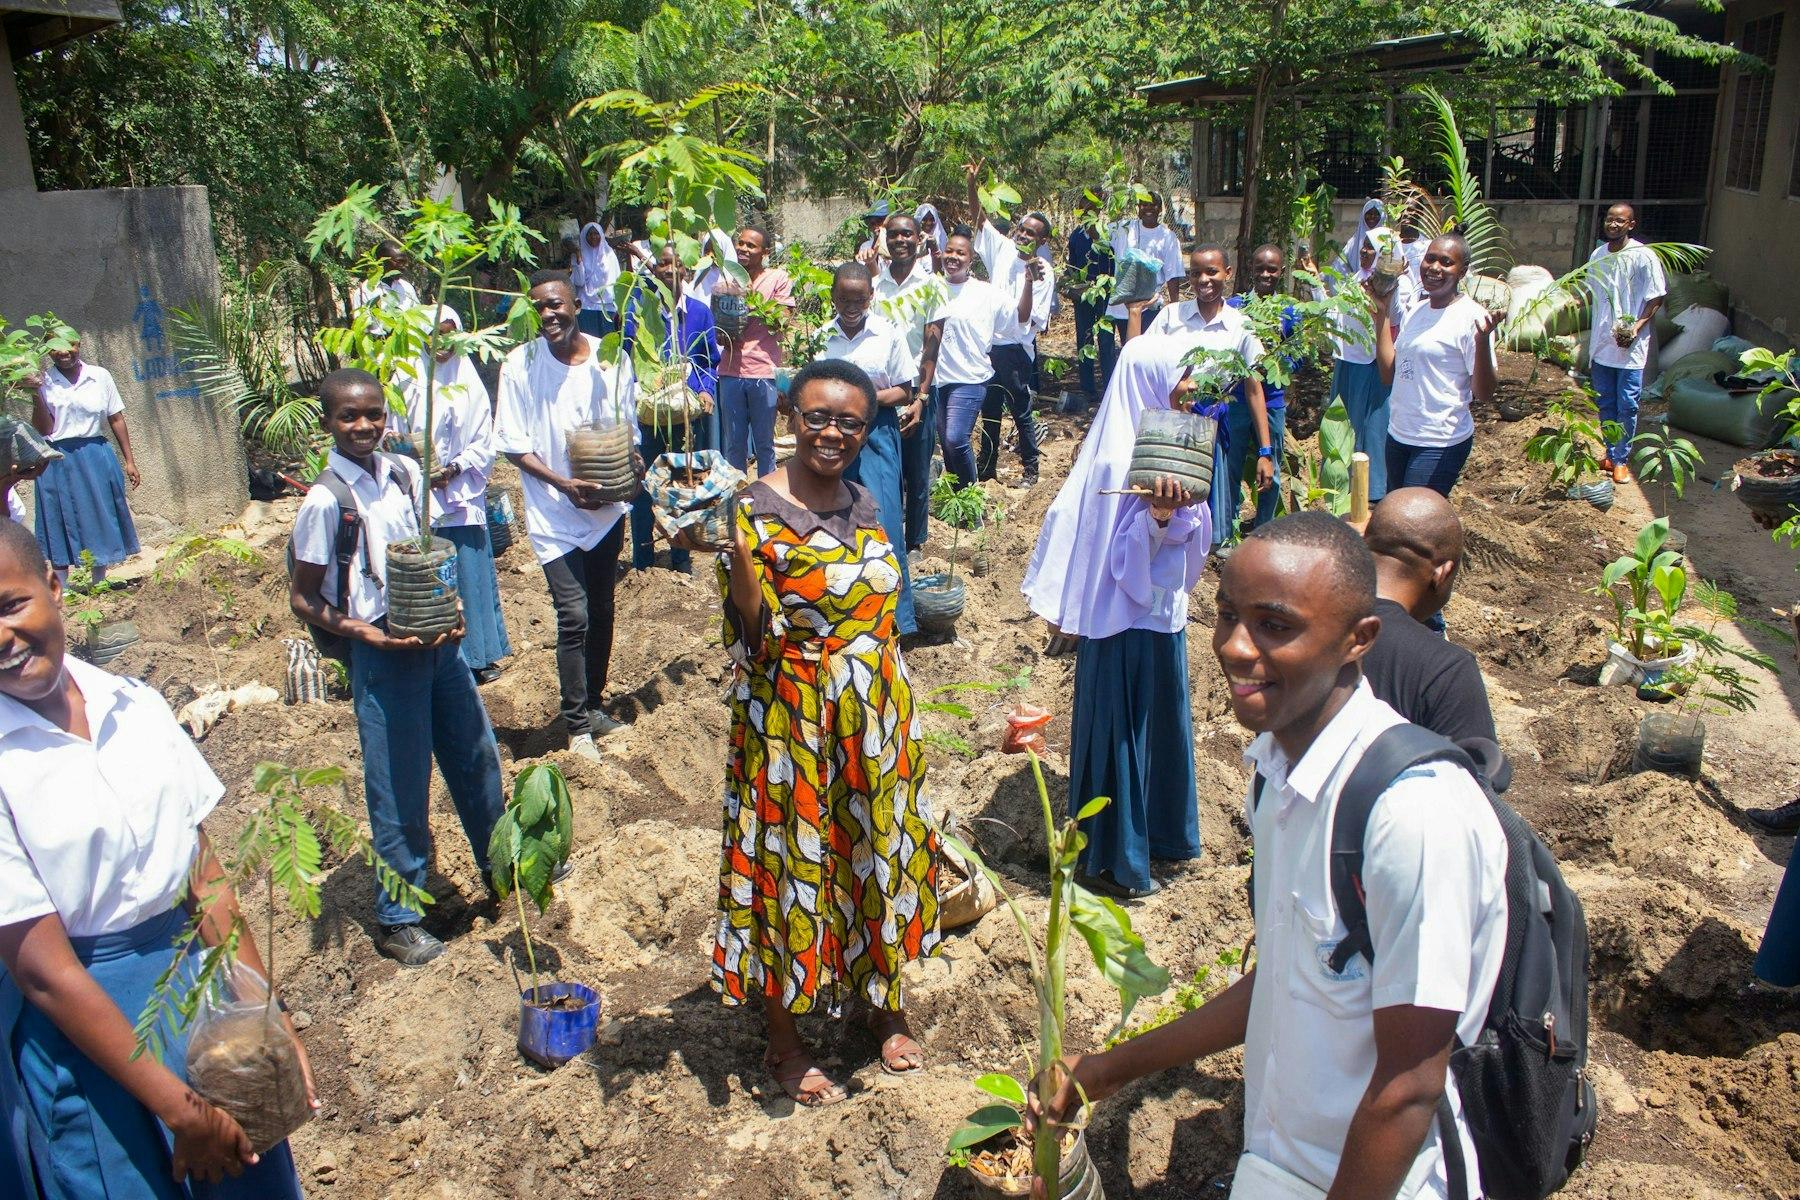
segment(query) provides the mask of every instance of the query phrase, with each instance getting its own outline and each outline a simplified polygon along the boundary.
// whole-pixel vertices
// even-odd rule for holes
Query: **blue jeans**
[[[734,468],[744,471],[753,451],[756,466],[756,477],[766,476],[776,468],[774,437],[778,395],[775,380],[721,376],[718,381],[718,401],[721,417],[724,455]]]
[[[1091,404],[1097,402],[1101,394],[1096,385],[1096,358],[1086,356],[1082,352],[1093,344],[1097,354],[1096,327],[1098,320],[1104,313],[1103,307],[1080,300],[1073,301],[1078,372],[1081,388]]]
[[[1642,370],[1593,364],[1591,368],[1591,381],[1596,393],[1596,401],[1601,422],[1617,422],[1622,428],[1621,441],[1608,447],[1608,455],[1615,464],[1623,465],[1629,463],[1630,443],[1636,432],[1642,383]]]
[[[431,649],[386,650],[355,641],[351,647],[351,687],[363,760],[365,794],[375,852],[408,883],[424,888],[431,849],[429,818],[430,775],[434,754],[471,847],[478,869],[487,876],[489,839],[504,806],[495,736],[476,690],[473,674],[454,644]],[[390,898],[377,882],[375,912],[381,925],[417,924],[421,917]]]
[[[1473,435],[1458,443],[1445,447],[1427,447],[1413,446],[1388,437],[1386,455],[1388,491],[1408,487],[1428,487],[1447,497],[1455,485],[1472,449]]]
[[[670,451],[678,453],[710,448],[708,441],[710,415],[696,417],[688,424],[670,430],[639,422],[640,452],[647,466],[653,465],[660,456]],[[641,489],[632,502],[630,512],[631,564],[633,569],[644,570],[653,566],[655,557],[655,528],[651,501],[647,492]],[[671,569],[687,571],[691,564],[691,553],[673,546],[668,554]]]
[[[977,480],[977,467],[971,439],[986,394],[986,385],[981,383],[947,384],[937,388],[935,404],[942,417],[941,432],[945,469],[956,476],[960,485],[967,486]]]
[[[894,405],[880,408],[863,447],[844,472],[844,478],[868,488],[876,502],[883,528],[897,558],[901,577],[901,586],[896,609],[896,630],[903,635],[913,634],[918,629],[910,587],[910,571],[905,543],[905,507],[903,499],[903,439],[899,430],[898,410]]]
[[[989,358],[995,374],[986,387],[981,409],[981,440],[976,473],[980,479],[992,479],[997,465],[1003,412],[1011,412],[1018,439],[1018,451],[1026,479],[1036,479],[1039,469],[1039,453],[1033,404],[1035,395],[1035,360],[1023,345],[993,346]]]
[[[1215,545],[1221,545],[1236,538],[1245,477],[1254,482],[1258,442],[1248,403],[1242,400],[1229,402],[1223,431],[1223,445],[1215,453],[1211,502]],[[1285,405],[1267,412],[1275,472],[1272,485],[1256,494],[1256,513],[1250,529],[1274,519],[1280,491],[1280,467],[1285,438]]]
[[[933,452],[937,442],[937,402],[934,389],[926,397],[918,424],[900,438],[900,460],[904,518],[905,547],[895,547],[903,553],[923,546],[928,538],[929,498]]]

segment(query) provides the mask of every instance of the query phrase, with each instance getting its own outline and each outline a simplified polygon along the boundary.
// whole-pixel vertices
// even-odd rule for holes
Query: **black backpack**
[[[335,471],[327,468],[316,477],[315,484],[324,486],[333,496],[339,514],[333,542],[333,563],[335,570],[321,583],[321,594],[327,603],[342,610],[348,574],[360,546],[365,573],[373,574],[367,547],[362,537],[363,518],[351,488]],[[320,656],[348,664],[350,640],[307,621],[306,628]],[[413,496],[410,476],[396,466],[394,471],[409,499]],[[297,560],[290,535],[286,558],[287,570],[291,581]],[[329,593],[334,578],[340,593],[335,599]]]
[[[1334,902],[1348,932],[1328,961],[1337,973],[1358,953],[1374,961],[1361,882],[1367,824],[1377,801],[1399,775],[1426,762],[1447,762],[1461,767],[1477,780],[1497,816],[1508,844],[1505,883],[1508,923],[1502,965],[1478,1040],[1452,1050],[1451,1067],[1477,1153],[1480,1187],[1488,1200],[1542,1200],[1562,1187],[1592,1142],[1599,1113],[1587,1071],[1589,945],[1584,912],[1545,844],[1512,808],[1496,797],[1485,774],[1462,747],[1423,727],[1404,723],[1378,735],[1341,788],[1331,830],[1330,881]],[[1447,1093],[1438,1106],[1437,1120],[1452,1200],[1466,1200],[1474,1194]],[[1260,800],[1264,780],[1257,776],[1252,805]]]

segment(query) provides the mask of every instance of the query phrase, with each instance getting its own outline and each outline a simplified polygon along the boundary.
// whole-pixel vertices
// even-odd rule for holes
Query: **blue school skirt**
[[[458,586],[466,629],[460,648],[461,656],[472,670],[491,666],[512,652],[504,621],[491,542],[485,523],[462,526],[440,526],[435,532],[456,546]]]
[[[261,1155],[259,1163],[221,1184],[175,1183],[171,1180],[173,1137],[160,1121],[70,1042],[44,1013],[26,1000],[8,973],[0,972],[0,1112],[7,1122],[0,1138],[0,1196],[70,1200],[303,1200],[290,1149],[284,1142]],[[178,907],[120,933],[68,940],[82,963],[130,1021],[135,1023],[162,972],[174,958],[173,943],[185,924],[186,913]],[[164,1063],[185,1078],[186,1035],[169,1046]]]
[[[139,543],[126,498],[126,486],[122,468],[107,437],[60,438],[52,443],[65,457],[51,462],[35,485],[35,538],[51,565],[61,568],[79,564],[82,550],[90,550],[97,565],[112,566],[139,552]]]
[[[1096,797],[1110,797],[1110,803],[1080,826],[1088,841],[1078,862],[1082,873],[1109,876],[1117,885],[1144,889],[1151,880],[1150,859],[1187,860],[1201,855],[1185,634],[1132,629],[1104,638],[1082,640],[1077,651],[1068,796],[1071,814]]]

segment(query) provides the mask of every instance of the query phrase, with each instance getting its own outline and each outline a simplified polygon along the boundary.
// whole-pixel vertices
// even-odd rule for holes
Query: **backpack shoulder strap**
[[[1329,869],[1333,899],[1348,932],[1329,958],[1329,968],[1337,974],[1358,953],[1373,963],[1373,949],[1368,925],[1363,884],[1363,865],[1367,824],[1377,802],[1397,777],[1414,766],[1433,761],[1451,761],[1477,774],[1467,755],[1455,743],[1424,727],[1406,722],[1382,733],[1369,745],[1341,789],[1332,821]]]
[[[328,468],[316,477],[315,482],[325,487],[336,503],[339,515],[335,528],[333,555],[338,593],[335,603],[341,609],[349,591],[348,584],[350,567],[360,546],[366,559],[368,551],[362,536],[362,514],[350,486],[334,471]],[[332,597],[325,597],[329,603]]]

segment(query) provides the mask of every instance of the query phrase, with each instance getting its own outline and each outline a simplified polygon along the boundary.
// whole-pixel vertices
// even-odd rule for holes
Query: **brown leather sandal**
[[[921,1043],[905,1028],[895,1029],[896,1025],[904,1025],[904,1017],[897,1013],[884,1010],[873,1010],[869,1017],[869,1028],[879,1036],[891,1029],[881,1041],[880,1052],[883,1072],[892,1075],[901,1075],[921,1071],[924,1066],[925,1053]],[[914,1060],[908,1066],[907,1060]]]
[[[803,1044],[786,1053],[779,1055],[766,1050],[763,1061],[765,1068],[787,1096],[800,1106],[811,1108],[825,1107],[848,1099],[848,1093],[840,1084],[829,1078],[813,1058],[809,1049]],[[811,1074],[823,1081],[823,1086],[808,1088],[803,1085]]]

